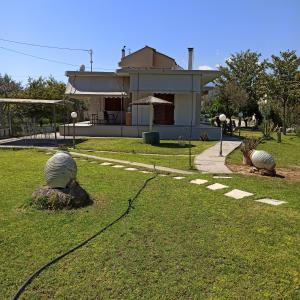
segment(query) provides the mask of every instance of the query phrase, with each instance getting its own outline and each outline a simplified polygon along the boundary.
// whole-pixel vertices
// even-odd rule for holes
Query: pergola
[[[150,106],[149,111],[149,132],[152,132],[153,122],[153,105],[173,105],[173,103],[153,96],[147,96],[147,97],[137,100],[134,101],[130,104],[135,105],[148,105]]]
[[[54,128],[56,128],[56,105],[57,105],[73,104],[73,102],[63,99],[57,100],[34,99],[26,99],[6,98],[0,98],[0,104],[3,103],[8,104],[8,114],[9,130],[11,135],[12,129],[12,120],[10,110],[10,104],[39,105],[52,105],[53,109],[53,119]],[[56,141],[57,139],[57,135],[56,130],[54,130],[55,138]]]

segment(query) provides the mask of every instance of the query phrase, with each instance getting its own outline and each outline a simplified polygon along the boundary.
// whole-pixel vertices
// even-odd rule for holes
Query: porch
[[[149,125],[133,125],[129,126],[123,125],[101,124],[94,124],[90,121],[81,122],[75,123],[75,135],[78,136],[101,137],[142,137],[142,132],[149,131]],[[179,139],[179,137],[185,140],[189,140],[190,136],[194,140],[199,140],[201,136],[207,134],[210,140],[219,140],[220,129],[206,124],[201,124],[190,127],[183,125],[153,125],[153,131],[159,132],[161,139]],[[59,126],[59,132],[61,136],[68,136],[73,135],[73,124],[68,124]]]

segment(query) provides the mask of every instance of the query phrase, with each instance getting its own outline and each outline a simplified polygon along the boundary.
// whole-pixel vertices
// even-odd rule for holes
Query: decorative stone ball
[[[71,181],[76,179],[77,169],[76,163],[70,154],[66,152],[60,151],[55,154],[47,161],[44,172],[46,180],[48,186],[54,188],[65,188]]]
[[[267,170],[272,171],[275,169],[276,163],[272,156],[272,155],[265,151],[261,150],[252,150],[250,154],[250,158],[254,166],[259,169],[263,169]]]

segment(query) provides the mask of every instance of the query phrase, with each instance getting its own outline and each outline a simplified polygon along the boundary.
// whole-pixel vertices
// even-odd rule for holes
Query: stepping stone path
[[[262,198],[264,199],[259,199],[254,201],[263,203],[277,206],[288,202],[273,199],[269,198]]]
[[[218,183],[215,183],[206,187],[211,190],[217,190],[221,189],[228,188],[228,186]]]
[[[230,197],[236,199],[242,199],[253,195],[253,193],[252,193],[237,189],[234,189],[224,194],[225,196]],[[263,203],[276,206],[283,204],[288,202],[269,198],[264,198],[255,200],[257,202]],[[108,162],[104,162],[99,165],[107,166],[111,166],[115,168],[125,168],[125,170],[132,171],[137,171],[138,169],[131,167],[127,167],[126,169],[124,165],[114,165],[113,164],[113,163]],[[229,186],[218,183],[215,183],[208,185],[207,188],[213,191],[228,188],[228,187]],[[201,179],[197,178],[199,179],[194,179],[190,181],[190,183],[199,185],[203,185],[209,181],[205,179]],[[233,177],[229,176],[219,175],[217,176],[213,176],[213,178],[218,179],[230,179]],[[83,161],[87,161],[94,164],[98,162],[94,161],[90,161],[86,159],[74,157],[74,159]],[[172,179],[179,180],[183,179],[186,177],[180,176],[176,176]],[[141,173],[149,174],[154,172],[144,170],[140,170]],[[161,173],[157,175],[164,177],[169,175]],[[45,153],[48,155],[52,155],[54,153],[49,152]]]
[[[225,194],[225,196],[230,197],[236,199],[243,199],[241,198],[252,196],[253,194],[248,192],[237,189],[233,189],[233,190]]]
[[[199,185],[204,184],[208,182],[208,180],[200,179],[193,179],[195,180],[191,180],[190,183],[197,184]]]

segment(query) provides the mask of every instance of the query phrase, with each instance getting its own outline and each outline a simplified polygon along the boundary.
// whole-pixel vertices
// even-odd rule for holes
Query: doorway
[[[153,123],[159,125],[172,125],[174,124],[174,103],[175,95],[173,94],[169,94],[155,93],[154,96],[155,97],[171,102],[173,105],[154,105],[154,116]]]

